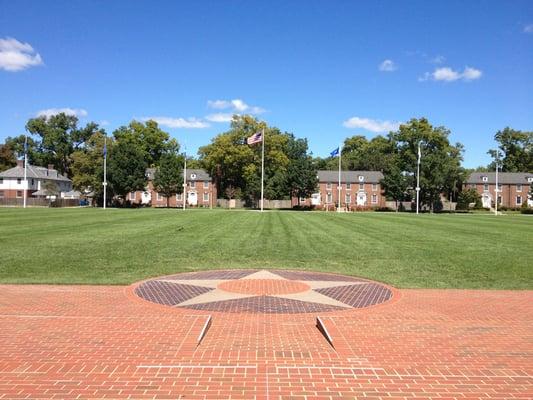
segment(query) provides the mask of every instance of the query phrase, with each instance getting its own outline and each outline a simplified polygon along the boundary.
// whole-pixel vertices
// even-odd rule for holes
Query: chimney
[[[17,167],[19,167],[23,168],[24,166],[24,161],[22,158],[21,160],[17,160]]]

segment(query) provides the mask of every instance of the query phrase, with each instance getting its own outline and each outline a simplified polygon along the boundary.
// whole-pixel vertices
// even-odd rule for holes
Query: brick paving
[[[141,300],[134,294],[134,287],[89,286],[0,285],[0,399],[357,399],[533,399],[533,291],[437,290],[393,290],[393,299],[373,307],[344,309],[317,314],[247,313],[229,313],[164,306]],[[314,325],[319,314],[333,338],[333,348],[321,335]],[[198,346],[197,338],[209,315],[213,316],[211,328]]]

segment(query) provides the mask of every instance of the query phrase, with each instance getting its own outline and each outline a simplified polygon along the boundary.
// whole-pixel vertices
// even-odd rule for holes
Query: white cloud
[[[454,70],[450,67],[446,67],[436,68],[432,73],[426,72],[423,76],[419,78],[419,81],[425,81],[430,80],[440,81],[451,82],[459,80],[468,81],[479,79],[482,75],[482,71],[475,68],[470,67],[466,66],[462,72]]]
[[[211,114],[206,116],[205,119],[212,122],[229,122],[231,121],[234,114],[230,113],[214,113],[216,114]]]
[[[208,100],[207,104],[209,108],[221,110],[227,110],[235,114],[239,114],[246,113],[255,115],[263,113],[266,111],[262,108],[257,106],[251,106],[247,104],[241,99],[234,99],[232,100]],[[216,116],[220,114],[212,114]]]
[[[389,59],[387,59],[383,61],[378,67],[379,70],[385,72],[391,72],[396,70],[397,69],[397,65],[391,60]]]
[[[529,24],[525,26],[523,32],[526,33],[533,33],[533,24]]]
[[[32,46],[29,44],[20,42],[13,38],[7,37],[4,39],[0,39],[0,69],[13,72],[23,70],[32,66],[42,65],[43,61],[40,54],[36,53]]]
[[[86,117],[89,113],[84,109],[61,108],[52,108],[43,110],[37,112],[36,116],[39,117],[44,117],[48,118],[54,115],[56,115],[62,113],[73,116],[80,117]]]
[[[210,124],[206,122],[196,118],[176,118],[160,116],[153,117],[145,117],[140,120],[144,121],[152,120],[156,122],[160,125],[165,126],[169,128],[186,128],[193,129],[206,128],[210,126]]]
[[[343,122],[343,126],[349,128],[361,128],[373,132],[380,133],[392,131],[399,129],[400,122],[395,122],[375,120],[367,118],[353,117]]]

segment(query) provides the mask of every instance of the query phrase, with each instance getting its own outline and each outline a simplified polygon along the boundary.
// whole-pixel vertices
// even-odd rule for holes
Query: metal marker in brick
[[[320,317],[318,316],[317,315],[316,326],[331,346],[335,349],[335,347],[333,343],[333,340],[328,331],[324,323]]]
[[[197,346],[199,346],[201,342],[207,333],[207,332],[211,326],[212,321],[212,317],[213,316],[209,315],[198,337],[197,342]]]

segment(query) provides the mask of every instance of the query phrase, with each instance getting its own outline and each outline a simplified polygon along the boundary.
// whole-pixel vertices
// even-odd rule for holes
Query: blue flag
[[[330,153],[330,156],[333,157],[337,156],[339,153],[339,147],[338,147]]]

